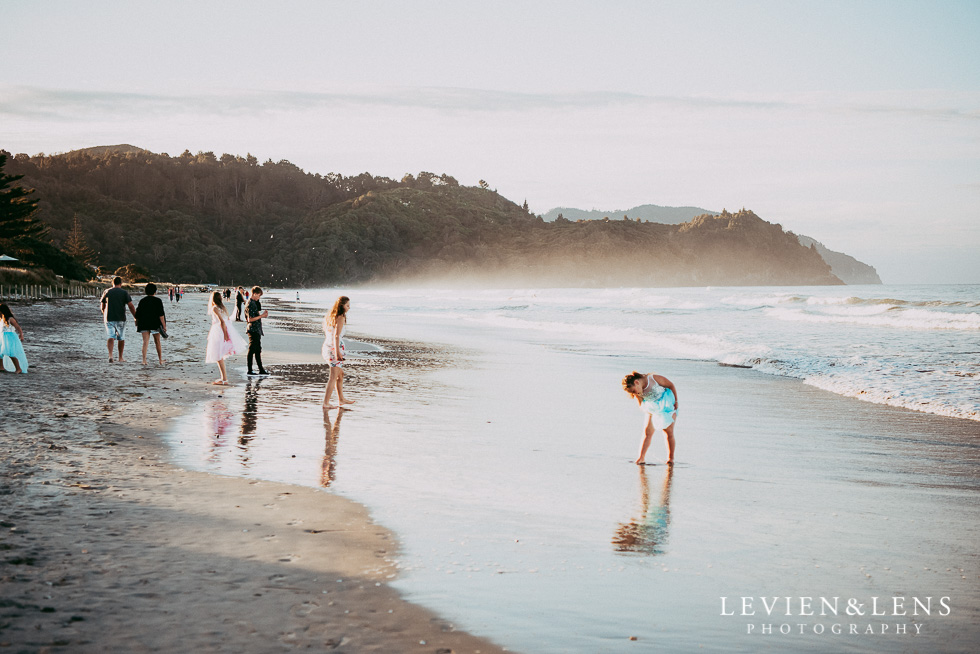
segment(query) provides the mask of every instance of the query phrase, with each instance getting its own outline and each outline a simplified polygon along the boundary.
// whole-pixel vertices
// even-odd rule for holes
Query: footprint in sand
[[[290,615],[297,617],[306,617],[315,610],[319,608],[319,604],[312,602],[303,602],[303,603],[292,606],[289,611]]]

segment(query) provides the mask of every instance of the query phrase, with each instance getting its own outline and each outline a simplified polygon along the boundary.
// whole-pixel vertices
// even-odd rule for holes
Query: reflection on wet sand
[[[666,552],[665,547],[669,537],[669,525],[670,519],[669,506],[670,488],[673,471],[673,466],[667,466],[658,503],[651,506],[650,489],[647,474],[647,466],[638,466],[640,477],[641,499],[641,508],[639,516],[619,525],[612,539],[612,543],[616,552],[633,552],[652,556],[661,555]]]
[[[233,420],[233,414],[228,408],[224,400],[219,397],[204,403],[204,428],[206,437],[204,441],[207,448],[207,460],[216,461],[219,457],[219,453],[227,444],[225,438]]]
[[[320,485],[323,487],[329,487],[336,477],[336,458],[339,433],[341,419],[345,412],[345,408],[340,408],[337,414],[336,420],[332,423],[327,408],[323,408],[323,422],[325,433],[325,447],[321,467]]]
[[[245,404],[242,416],[239,444],[243,446],[247,446],[248,442],[255,433],[257,422],[258,392],[263,379],[258,379],[249,379],[246,385],[244,395]]]

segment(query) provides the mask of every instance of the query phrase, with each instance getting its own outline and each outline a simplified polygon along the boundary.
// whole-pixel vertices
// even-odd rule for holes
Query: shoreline
[[[955,591],[955,620],[932,621],[918,646],[935,645],[938,627],[950,636],[948,651],[966,651],[976,629],[963,627],[980,609],[968,581],[977,558],[965,550],[974,510],[966,502],[977,490],[972,422],[862,402],[784,378],[701,361],[657,360],[647,362],[681,383],[684,398],[677,471],[662,482],[663,466],[632,466],[638,417],[618,387],[621,366],[634,360],[580,351],[538,353],[539,345],[508,341],[506,358],[474,332],[441,347],[423,343],[419,333],[359,315],[358,332],[383,348],[350,368],[357,406],[341,430],[339,417],[325,436],[315,415],[326,374],[319,360],[318,308],[270,298],[264,356],[278,378],[243,383],[241,356],[229,367],[232,388],[211,387],[215,366],[201,363],[206,315],[185,300],[167,323],[201,334],[183,345],[172,338],[163,345],[175,369],[126,372],[136,388],[121,390],[125,411],[142,408],[149,418],[106,419],[104,398],[87,394],[54,413],[81,428],[95,415],[95,434],[64,444],[37,421],[33,456],[61,458],[62,480],[33,478],[34,501],[0,543],[19,546],[0,554],[36,562],[6,565],[4,580],[33,584],[31,596],[0,606],[0,626],[8,621],[21,630],[39,615],[69,639],[64,651],[99,651],[103,641],[128,650],[181,651],[188,639],[150,644],[178,621],[189,623],[201,648],[254,651],[294,644],[353,651],[506,651],[481,639],[452,631],[451,619],[521,651],[644,651],[653,641],[679,648],[723,648],[728,640],[747,650],[776,644],[733,632],[735,618],[701,624],[696,616],[716,609],[717,596],[831,593],[861,598],[899,588],[911,596]],[[635,578],[658,591],[648,598],[650,611],[604,623],[602,612],[573,602],[588,587],[595,603],[615,605]],[[167,462],[174,434],[188,434],[195,457],[247,453],[234,461],[237,472],[187,472]],[[316,467],[312,485],[292,476],[262,477],[263,444],[288,462],[290,452]],[[646,543],[642,517],[661,494],[670,522],[663,546]],[[10,570],[37,567],[41,557],[21,546],[31,538],[53,538],[60,549],[35,548],[48,559],[40,576],[17,579]],[[224,404],[234,417],[226,433],[214,437],[205,405]],[[268,432],[277,416],[312,438],[312,450],[287,432]],[[789,645],[795,651],[819,651],[831,644],[810,633]],[[939,549],[933,554],[899,527],[914,522]],[[104,353],[101,326],[70,324],[97,341],[90,351]],[[83,583],[87,593],[58,604],[42,602]],[[587,572],[565,573],[566,541]],[[245,419],[250,409],[261,427],[244,449]],[[425,634],[425,628],[475,643],[449,646]],[[210,598],[196,611],[173,604],[200,592]],[[501,376],[518,360],[535,364],[513,380]],[[245,627],[266,646],[253,648],[232,631]],[[93,460],[100,475],[79,475],[86,463],[65,464],[71,458]],[[539,385],[538,374],[563,380],[561,388]],[[856,651],[879,651],[870,641],[846,644]],[[0,376],[5,389],[33,377]],[[26,468],[44,469],[46,459],[22,458]],[[638,525],[638,543],[615,540]],[[424,511],[407,510],[413,497],[425,497]],[[82,561],[85,578],[72,577],[71,564]],[[94,613],[72,612],[82,599],[92,605]],[[561,409],[602,406],[595,415]],[[0,647],[11,642],[9,627],[0,629]],[[103,395],[119,385],[96,379]],[[392,564],[394,533],[399,541],[399,563]],[[325,539],[337,547],[329,555],[319,549]],[[71,510],[67,524],[46,524]],[[136,615],[142,636],[127,632]],[[110,595],[119,589],[135,610]],[[3,500],[23,495],[11,484]],[[96,628],[105,641],[84,640]],[[127,347],[130,368],[140,354]],[[539,581],[564,592],[531,587]],[[173,414],[184,403],[188,420]],[[952,451],[966,445],[963,461]],[[647,460],[657,462],[659,442]]]
[[[465,354],[459,360],[435,370],[426,387],[413,388],[425,407],[388,390],[377,407],[392,412],[379,417],[373,405],[344,422],[337,489],[370,506],[377,519],[398,532],[411,573],[396,584],[411,597],[506,645],[528,652],[640,651],[656,642],[671,650],[828,651],[837,643],[814,633],[781,642],[745,633],[741,619],[717,617],[719,597],[805,595],[855,597],[953,595],[953,615],[932,617],[911,646],[939,651],[974,651],[977,640],[976,541],[977,423],[871,403],[825,391],[795,379],[699,361],[651,358],[551,345],[540,337],[464,323],[442,324],[358,311],[356,324],[363,333],[442,343]],[[633,466],[640,415],[620,389],[623,368],[660,371],[680,385],[683,406],[678,435],[678,464],[670,475],[661,464],[662,438],[657,437],[646,467]],[[271,441],[284,437],[282,426],[317,428],[280,404],[259,418]],[[862,652],[889,651],[895,644],[845,634],[839,647]],[[370,421],[386,424],[384,452],[367,445]],[[664,528],[646,522],[662,508],[668,512]],[[384,469],[386,486],[366,473],[364,469]],[[418,510],[397,495],[427,498]],[[240,474],[260,476],[258,457]],[[636,544],[622,540],[636,530]]]
[[[178,304],[167,304],[169,339],[164,341],[165,368],[155,365],[152,342],[145,370],[139,363],[142,337],[128,324],[125,364],[106,364],[104,335],[96,302],[60,301],[18,307],[17,316],[24,328],[31,369],[29,375],[0,374],[5,408],[2,428],[3,516],[0,615],[0,647],[23,651],[227,651],[264,652],[283,647],[406,652],[505,652],[486,640],[461,632],[429,610],[406,601],[387,583],[397,575],[391,557],[397,546],[393,533],[371,521],[367,507],[333,493],[299,486],[186,471],[171,464],[161,436],[184,410],[224,393],[210,384],[215,366],[202,363],[207,323],[203,295],[189,294]]]

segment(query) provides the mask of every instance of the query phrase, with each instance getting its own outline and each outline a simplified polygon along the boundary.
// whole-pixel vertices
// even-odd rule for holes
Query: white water
[[[505,336],[508,331],[552,346],[628,356],[704,360],[753,368],[763,372],[801,379],[806,383],[844,396],[953,417],[980,420],[980,286],[972,285],[912,286],[558,289],[516,290],[356,290],[356,311],[369,313],[375,322],[387,316],[401,324],[412,321],[454,329],[464,325]],[[328,304],[336,297],[336,290],[304,291],[304,303]]]

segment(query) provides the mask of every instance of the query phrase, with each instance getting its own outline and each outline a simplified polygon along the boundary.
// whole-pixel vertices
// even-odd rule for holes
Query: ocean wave
[[[961,370],[907,370],[877,360],[873,361],[857,356],[836,358],[798,357],[787,359],[768,357],[743,357],[731,355],[718,360],[724,365],[747,368],[768,374],[799,379],[805,384],[840,395],[874,403],[956,418],[980,421],[980,399],[962,392],[963,380],[980,379],[980,372],[973,373]],[[910,375],[914,372],[922,378],[917,380]]]
[[[846,297],[839,296],[831,297],[811,296],[803,300],[806,304],[814,306],[829,305],[886,305],[896,307],[925,307],[929,308],[936,307],[961,308],[967,309],[980,307],[980,301],[969,301],[957,300],[953,301],[943,300],[906,300],[894,298],[864,298],[852,296]]]
[[[955,397],[944,398],[924,396],[920,388],[906,389],[876,387],[874,382],[879,380],[856,379],[845,376],[818,375],[804,378],[804,383],[833,393],[874,403],[897,407],[949,417],[980,421],[980,404],[976,403],[957,402]]]
[[[888,327],[921,330],[980,330],[980,314],[972,313],[961,313],[916,309],[907,309],[896,311],[884,310],[824,312],[816,313],[797,309],[776,308],[767,310],[767,315],[779,320],[788,321],[818,323],[843,323],[877,327]]]
[[[980,286],[940,287],[909,286],[888,288],[886,297],[849,296],[846,289],[773,288],[723,289],[502,289],[476,292],[364,293],[357,308],[445,326],[450,330],[469,325],[468,330],[496,338],[525,340],[547,347],[642,357],[711,361],[796,379],[831,392],[863,400],[953,417],[980,420],[980,401],[975,390],[980,377],[976,338],[980,325]]]

